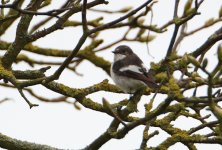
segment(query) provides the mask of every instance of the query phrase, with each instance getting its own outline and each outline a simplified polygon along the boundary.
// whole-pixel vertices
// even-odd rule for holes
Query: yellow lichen
[[[162,73],[157,73],[159,74],[155,75],[156,80],[163,82],[167,81],[168,79],[167,73],[165,72],[160,72]]]
[[[14,78],[14,76],[11,70],[5,69],[0,62],[0,76],[1,76],[6,79],[10,79]]]
[[[177,83],[176,79],[172,78],[171,77],[168,84],[169,90],[168,95],[171,97],[179,98],[179,99],[183,98],[183,95],[181,93],[180,88]]]

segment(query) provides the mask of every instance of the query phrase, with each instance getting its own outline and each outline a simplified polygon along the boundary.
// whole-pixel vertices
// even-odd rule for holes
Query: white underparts
[[[142,87],[144,87],[147,85],[141,81],[126,77],[117,75],[117,74],[112,71],[112,68],[111,70],[111,76],[114,81],[118,87],[119,86],[124,92],[129,93],[133,93],[135,92]],[[122,67],[121,71],[123,69]]]

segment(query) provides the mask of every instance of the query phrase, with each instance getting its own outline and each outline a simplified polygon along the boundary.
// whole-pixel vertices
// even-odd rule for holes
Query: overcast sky
[[[45,144],[59,148],[68,149],[78,149],[83,148],[94,140],[106,130],[112,120],[110,116],[81,107],[81,111],[76,110],[73,105],[61,103],[54,104],[43,103],[26,94],[31,101],[40,105],[30,110],[29,108],[17,91],[10,90],[5,88],[0,88],[0,99],[6,98],[12,98],[13,100],[0,105],[0,116],[1,120],[0,127],[0,132],[11,137],[41,144]],[[104,79],[108,79],[112,84],[113,82],[104,71],[103,71],[86,61],[78,67],[78,72],[83,73],[84,77],[80,77],[66,69],[60,78],[59,82],[77,88],[86,87],[100,82]],[[147,66],[152,62],[157,62],[164,58],[172,32],[171,26],[165,34],[155,34],[151,32],[151,35],[156,35],[156,39],[149,44],[151,54],[154,58],[147,54],[146,44],[142,43],[128,42],[120,43],[128,45],[140,56]],[[81,34],[81,27],[76,28],[69,28],[55,32],[35,42],[35,44],[44,47],[65,49],[69,50],[73,49]],[[110,150],[117,149],[130,150],[138,148],[141,142],[143,127],[138,127],[130,132],[123,140],[111,140],[102,147],[101,150]],[[205,0],[199,10],[202,14],[190,21],[188,31],[200,26],[209,18],[218,16],[218,11],[222,4],[222,0]],[[154,5],[153,10],[154,14],[153,23],[161,26],[173,17],[174,0],[160,0]],[[204,30],[193,37],[187,39],[180,45],[179,54],[183,55],[186,52],[190,52],[194,50],[203,43],[212,32],[219,28],[222,24],[219,23],[208,30]],[[107,5],[103,5],[96,8],[106,10],[117,10],[126,6],[131,6],[136,7],[146,1],[142,0],[113,0]],[[127,94],[114,94],[106,92],[99,92],[88,96],[100,104],[103,97],[109,100],[111,104],[130,96]],[[102,33],[100,37],[105,40],[105,44],[117,40],[124,34],[125,29],[116,29]],[[195,125],[201,124],[199,122],[191,121],[185,117],[180,117],[175,125],[187,129]],[[34,90],[40,95],[53,98],[60,95],[52,92],[41,86],[34,86]],[[161,132],[159,135],[150,140],[149,145],[154,146],[158,144],[167,137],[167,133]],[[15,34],[16,26],[12,26],[1,39],[8,41],[13,41]],[[151,98],[144,95],[139,106],[139,112],[133,115],[144,116],[143,104]],[[113,60],[113,55],[111,52],[113,48],[97,54],[111,61]],[[198,145],[199,149],[213,148],[216,150],[222,148],[217,145]],[[12,67],[24,70],[31,67],[24,63],[20,63]],[[107,17],[103,13],[106,23],[122,15],[120,14]],[[179,150],[177,148],[188,149],[181,144],[176,144],[169,149],[172,150]],[[98,14],[93,14],[92,11],[88,11],[88,20],[98,17]],[[37,55],[26,53],[38,60],[46,60],[44,57]],[[215,58],[216,47],[214,45],[212,52],[208,55]],[[161,95],[157,97],[158,102],[155,103],[155,107],[165,97]],[[53,0],[54,8],[60,5],[61,1],[57,1]],[[80,19],[80,15],[74,15],[72,19]],[[57,67],[53,67],[47,74],[51,74]],[[33,24],[38,21],[42,17],[34,17],[38,19],[32,22]],[[213,65],[217,62],[212,59],[209,63]],[[183,8],[184,0],[182,0],[180,8]],[[152,132],[158,128],[151,128]],[[56,60],[49,57],[47,60]],[[74,101],[72,98],[70,101]]]

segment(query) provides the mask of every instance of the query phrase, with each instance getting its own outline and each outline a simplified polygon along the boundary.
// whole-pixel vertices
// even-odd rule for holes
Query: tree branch
[[[51,146],[44,145],[28,142],[15,139],[7,136],[0,133],[0,147],[3,148],[11,150],[15,149],[20,150],[25,150],[29,149],[38,150],[58,150],[57,148],[49,147]]]

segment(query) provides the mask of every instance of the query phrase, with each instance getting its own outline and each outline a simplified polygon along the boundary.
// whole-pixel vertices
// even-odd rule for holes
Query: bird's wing
[[[150,69],[148,72],[147,68],[143,67],[139,70],[144,74],[144,75],[154,81],[155,81],[154,74],[154,70]]]
[[[141,67],[133,65],[130,65],[126,67],[120,69],[120,75],[129,77],[130,78],[131,78],[142,81],[143,82],[148,86],[152,88],[159,88],[159,85],[156,84],[154,79],[152,75],[149,73],[145,67]]]

